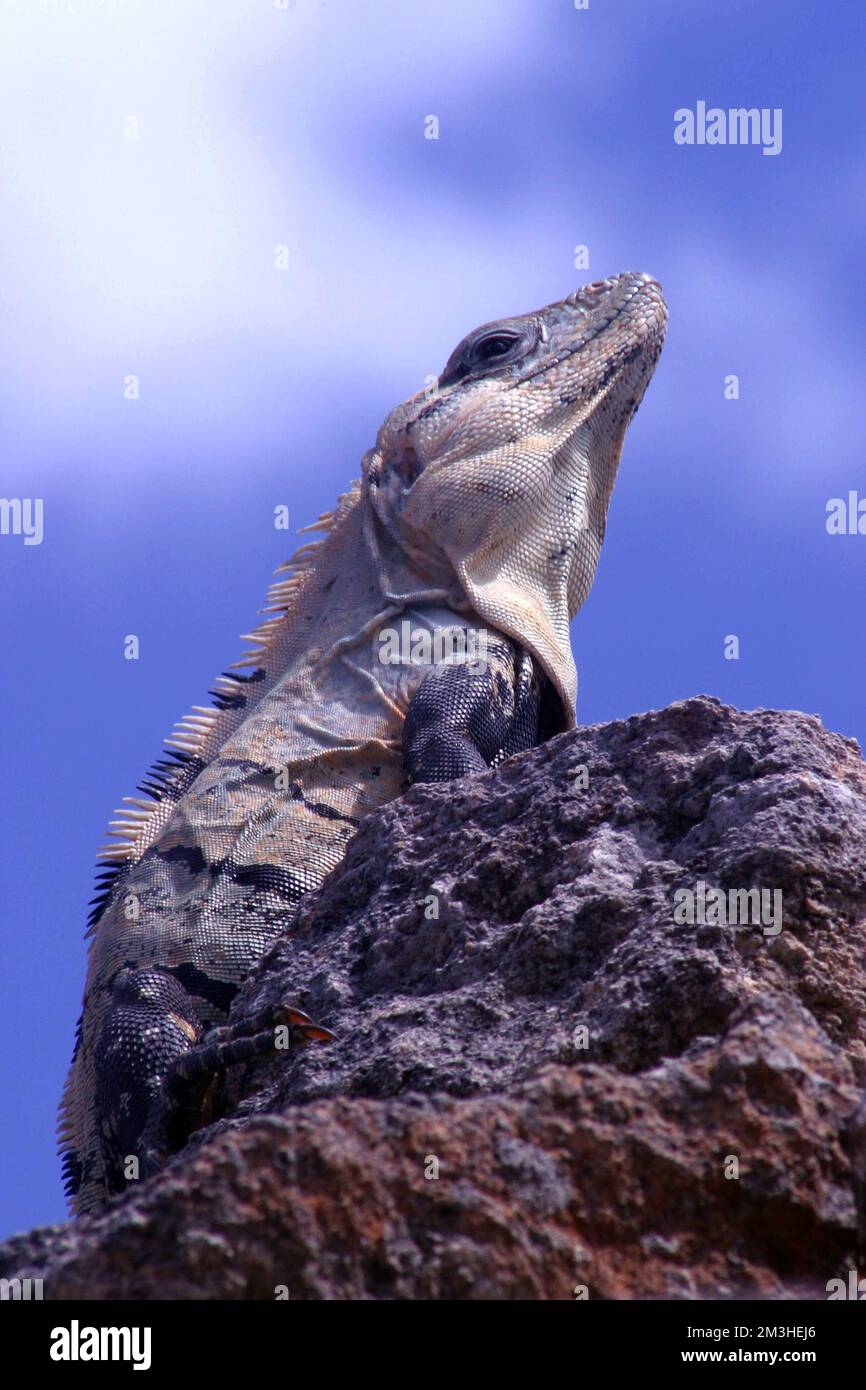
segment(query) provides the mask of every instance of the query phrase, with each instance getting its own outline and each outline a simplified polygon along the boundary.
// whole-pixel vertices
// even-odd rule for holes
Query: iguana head
[[[563,702],[563,728],[573,724],[577,679],[569,638],[569,621],[585,601],[594,577],[625,431],[649,382],[663,343],[667,311],[659,285],[645,274],[627,273],[589,285],[542,310],[480,326],[454,350],[436,384],[395,409],[384,423],[365,463],[365,484],[379,520],[412,560],[449,567],[479,617],[533,651],[555,686]]]

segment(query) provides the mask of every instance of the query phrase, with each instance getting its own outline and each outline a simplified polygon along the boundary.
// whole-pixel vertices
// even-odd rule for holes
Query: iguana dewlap
[[[61,1107],[60,1135],[68,1190],[76,1212],[92,1211],[139,1173],[146,1151],[172,1149],[167,1097],[176,1077],[218,1057],[231,1062],[244,1043],[212,1028],[225,1022],[232,998],[256,961],[291,922],[296,903],[335,867],[361,818],[414,781],[443,780],[487,767],[574,724],[575,678],[568,622],[583,603],[594,577],[624,434],[647,386],[663,342],[667,314],[659,286],[645,274],[626,274],[595,283],[537,312],[485,325],[462,340],[435,385],[393,410],[363,462],[361,479],[317,525],[325,537],[299,551],[279,572],[251,649],[217,684],[214,708],[195,707],[167,741],[173,751],[142,783],[143,798],[126,798],[101,857],[107,865],[93,910],[87,983],[74,1056]],[[300,1011],[289,1014],[302,1037],[324,1036]]]

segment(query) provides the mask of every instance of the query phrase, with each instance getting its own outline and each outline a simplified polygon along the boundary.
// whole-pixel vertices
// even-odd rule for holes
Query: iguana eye
[[[508,333],[497,332],[487,335],[476,342],[472,347],[469,354],[474,361],[480,364],[487,364],[508,354],[520,340],[519,335]]]
[[[513,326],[491,325],[467,337],[452,353],[439,380],[439,389],[458,383],[468,376],[483,375],[485,371],[493,371],[520,360],[534,348],[539,338],[538,323],[528,320]]]

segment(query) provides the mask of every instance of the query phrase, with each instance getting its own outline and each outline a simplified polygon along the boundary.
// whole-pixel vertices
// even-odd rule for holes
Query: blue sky
[[[275,566],[294,548],[272,524],[274,506],[286,503],[299,527],[329,507],[352,476],[386,412],[439,371],[458,340],[479,322],[536,308],[589,280],[627,269],[649,270],[664,283],[672,319],[663,360],[627,440],[596,585],[573,630],[581,723],[612,719],[705,691],[738,706],[805,709],[844,734],[866,739],[863,673],[866,536],[826,534],[827,500],[865,487],[863,402],[865,147],[863,4],[809,0],[621,0],[576,11],[572,0],[365,0],[365,4],[230,0],[64,4],[6,0],[0,21],[0,496],[44,499],[43,543],[0,534],[0,620],[5,672],[0,740],[4,788],[0,870],[3,917],[0,1236],[65,1213],[52,1134],[85,974],[83,929],[95,855],[112,808],[135,786],[173,724],[237,655]],[[783,109],[783,151],[769,158],[756,146],[677,146],[673,111],[698,103]],[[123,638],[139,635],[141,659],[124,661]],[[724,660],[725,635],[740,637],[740,660]],[[574,269],[574,246],[589,246],[589,270]],[[124,400],[124,378],[139,377],[139,400]],[[274,246],[288,246],[288,271],[274,269]],[[728,374],[740,377],[739,400],[724,399]],[[423,138],[429,114],[439,116],[439,141]]]

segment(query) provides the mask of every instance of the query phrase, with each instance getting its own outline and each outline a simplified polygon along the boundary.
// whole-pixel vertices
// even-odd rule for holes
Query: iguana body
[[[392,411],[364,460],[362,478],[319,525],[327,535],[296,554],[270,591],[269,619],[253,634],[254,648],[218,685],[215,709],[196,708],[168,742],[177,751],[142,785],[148,799],[128,798],[102,856],[110,866],[94,908],[88,977],[78,1039],[61,1109],[61,1141],[70,1195],[77,1211],[91,1211],[126,1184],[127,1161],[149,1147],[172,1069],[207,1051],[207,1028],[225,1021],[232,996],[271,942],[290,924],[295,904],[337,865],[360,819],[416,780],[441,780],[484,767],[573,724],[576,679],[567,626],[592,584],[624,433],[651,376],[664,337],[665,309],[658,286],[643,275],[626,275],[591,286],[542,311],[475,330],[454,353],[435,387]],[[441,638],[469,631],[469,660],[442,662]]]

